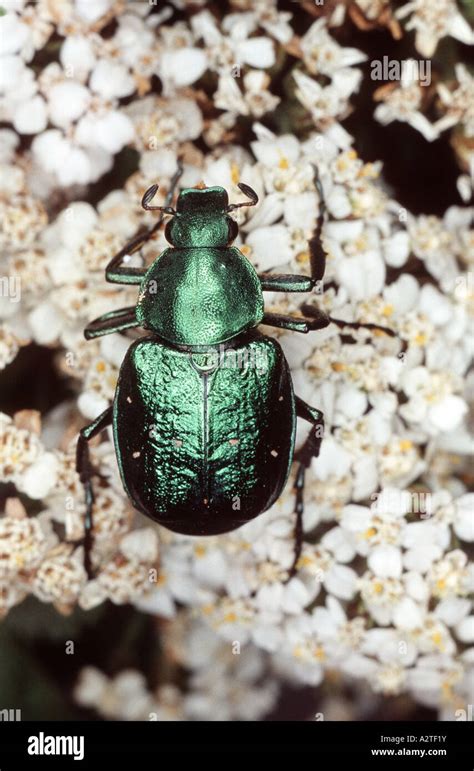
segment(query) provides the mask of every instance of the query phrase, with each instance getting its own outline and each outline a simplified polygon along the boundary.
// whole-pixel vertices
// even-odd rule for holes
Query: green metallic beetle
[[[250,201],[229,205],[226,190],[220,187],[182,189],[175,210],[169,206],[182,170],[179,166],[163,207],[149,205],[159,186],[153,185],[142,198],[143,209],[162,212],[156,226],[139,234],[112,258],[106,269],[107,282],[141,285],[137,306],[109,312],[89,324],[84,332],[87,339],[140,326],[151,333],[133,342],[121,367],[113,405],[80,432],[77,449],[77,468],[86,493],[85,567],[91,576],[92,512],[94,499],[88,441],[112,423],[117,458],[123,484],[136,509],[176,533],[204,536],[228,532],[246,523],[270,507],[279,496],[288,477],[294,456],[296,419],[300,416],[311,423],[311,432],[297,455],[295,553],[290,576],[294,574],[301,549],[304,477],[312,458],[319,455],[324,426],[322,413],[294,395],[288,366],[279,343],[257,331],[260,323],[301,332],[325,328],[330,323],[356,328],[362,326],[394,333],[379,326],[345,322],[329,317],[314,305],[303,305],[304,315],[294,317],[264,312],[263,291],[309,292],[324,276],[325,254],[320,241],[325,209],[322,188],[315,168],[315,181],[321,201],[315,232],[309,243],[311,275],[258,274],[240,250],[230,245],[239,231],[229,213],[239,207],[256,205],[258,197],[248,185],[238,184]],[[159,254],[148,269],[123,266],[124,259],[141,248],[158,230],[166,213],[174,216],[166,225],[165,235],[172,247]]]

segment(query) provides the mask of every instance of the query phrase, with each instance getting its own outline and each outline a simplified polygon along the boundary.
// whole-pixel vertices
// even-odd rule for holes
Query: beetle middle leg
[[[84,330],[84,335],[87,340],[93,339],[104,335],[122,331],[139,326],[139,323],[136,318],[135,306],[130,306],[106,313],[89,323]]]
[[[304,419],[312,424],[309,435],[300,449],[295,455],[298,465],[294,486],[295,494],[295,506],[294,510],[296,517],[294,559],[289,574],[288,581],[295,575],[302,548],[303,536],[304,495],[305,473],[313,458],[318,458],[324,433],[324,420],[323,413],[317,409],[310,406],[300,398],[296,396],[296,412],[297,416]]]
[[[112,417],[113,409],[111,405],[93,421],[88,425],[81,429],[77,443],[76,454],[76,470],[84,487],[86,503],[84,547],[84,566],[89,578],[93,578],[93,573],[91,561],[91,552],[93,544],[93,514],[94,494],[91,480],[94,474],[94,470],[91,464],[88,443],[91,439],[99,434],[108,426],[112,424]]]

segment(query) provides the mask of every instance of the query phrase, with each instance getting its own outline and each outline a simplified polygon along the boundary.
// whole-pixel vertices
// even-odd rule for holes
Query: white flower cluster
[[[373,698],[403,693],[451,718],[469,702],[469,679],[474,661],[473,571],[466,550],[474,540],[474,497],[469,491],[468,403],[472,388],[474,238],[471,208],[452,206],[443,217],[410,214],[393,199],[381,180],[382,164],[364,162],[353,148],[353,137],[341,126],[362,80],[363,51],[339,45],[330,31],[343,17],[315,19],[301,38],[292,31],[292,16],[270,0],[231,0],[231,13],[218,20],[204,2],[178,0],[155,14],[152,5],[114,0],[2,0],[7,13],[0,17],[0,117],[10,127],[0,130],[1,207],[3,222],[0,363],[5,368],[30,341],[57,349],[57,367],[77,390],[77,399],[60,405],[42,419],[30,409],[0,419],[0,477],[41,508],[41,514],[29,517],[18,499],[10,498],[0,522],[0,612],[4,614],[30,594],[68,613],[76,603],[87,610],[110,598],[171,621],[162,629],[170,657],[191,672],[188,694],[169,682],[151,694],[138,672],[125,672],[112,681],[94,669],[85,670],[75,692],[79,702],[112,719],[261,719],[278,699],[277,680],[317,686],[328,673],[372,689]],[[250,184],[259,194],[259,206],[236,214],[241,231],[236,243],[259,271],[309,272],[308,245],[320,203],[313,181],[313,164],[318,167],[328,211],[323,240],[328,256],[324,282],[313,299],[336,318],[389,326],[399,339],[362,330],[344,334],[336,326],[305,336],[275,330],[291,366],[296,393],[325,413],[326,431],[319,457],[308,470],[303,548],[296,575],[288,582],[294,547],[293,479],[272,509],[236,532],[211,539],[176,536],[134,514],[119,481],[111,436],[90,448],[96,476],[94,563],[98,576],[89,582],[82,565],[84,494],[73,464],[78,428],[109,406],[129,338],[116,334],[86,343],[81,332],[88,321],[105,312],[136,303],[136,288],[107,286],[103,267],[141,226],[155,221],[138,206],[144,190],[158,179],[163,201],[180,156],[184,166],[183,188],[202,182],[227,188],[231,200],[241,199],[238,182]],[[428,0],[415,0],[396,15],[416,32],[416,49],[427,57],[445,34],[469,43],[465,23],[452,0],[443,0],[444,11]],[[463,145],[461,168],[472,167],[473,78],[459,65],[455,82],[437,84],[441,116],[435,131],[454,129],[472,142]],[[383,94],[375,116],[384,123],[397,118],[420,128],[420,87],[402,85]],[[95,207],[87,201],[88,185],[102,179],[126,145],[138,158],[122,189],[109,192]],[[281,108],[285,97],[276,90],[284,60],[294,63],[286,80],[294,98],[290,104],[308,130],[276,134],[263,119]],[[400,29],[383,2],[357,2],[351,17],[369,25],[383,13],[389,29]],[[267,293],[267,309],[297,313],[299,296]],[[166,244],[160,232],[134,259],[147,265]],[[187,21],[172,22],[173,6],[184,12],[189,4],[194,8]],[[459,182],[467,202],[469,181],[464,173]]]
[[[189,687],[185,694],[173,683],[163,683],[153,692],[148,691],[144,676],[135,670],[123,670],[114,678],[108,678],[96,668],[88,667],[83,670],[75,691],[75,698],[81,706],[95,709],[106,719],[161,721],[192,720],[258,720],[265,716],[273,707],[279,691],[278,684],[269,671],[269,656],[255,646],[249,645],[239,651],[235,646],[234,651],[200,621],[184,611],[168,625],[166,640],[167,654],[176,666],[185,667],[191,671]]]

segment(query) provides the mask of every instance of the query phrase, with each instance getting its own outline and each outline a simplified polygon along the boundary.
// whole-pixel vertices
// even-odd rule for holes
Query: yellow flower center
[[[372,528],[368,528],[363,535],[364,538],[369,539],[376,535],[377,531],[378,530],[374,527],[370,527]]]

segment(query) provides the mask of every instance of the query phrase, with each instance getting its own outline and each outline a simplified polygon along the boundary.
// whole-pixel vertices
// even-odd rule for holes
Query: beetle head
[[[177,247],[223,247],[229,244],[236,236],[238,231],[237,223],[228,216],[227,211],[229,206],[227,191],[221,187],[208,187],[206,188],[189,188],[182,190],[177,200],[176,215],[166,224],[165,235],[170,243]]]

